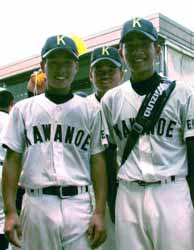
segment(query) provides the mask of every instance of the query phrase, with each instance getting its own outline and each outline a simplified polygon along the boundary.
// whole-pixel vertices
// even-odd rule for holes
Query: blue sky
[[[117,4],[115,0],[79,0],[75,1],[71,0],[1,0],[0,4],[1,10],[0,20],[1,26],[0,67],[17,61],[39,54],[42,46],[46,38],[51,35],[58,34],[62,34],[67,35],[74,34],[84,38],[90,35],[97,33],[115,26],[121,25],[127,20],[135,16],[144,17],[160,12],[170,18],[182,25],[194,31],[193,5],[191,0],[179,1],[159,0],[141,0],[118,0]]]

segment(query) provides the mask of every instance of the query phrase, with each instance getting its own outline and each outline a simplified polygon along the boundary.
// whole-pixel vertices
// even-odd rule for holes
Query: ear
[[[90,82],[94,83],[93,82],[94,79],[93,78],[92,70],[90,67],[89,76]]]
[[[161,52],[161,48],[159,44],[156,44],[155,47],[156,54],[159,56]]]
[[[43,73],[44,72],[45,74],[45,61],[41,61],[40,63],[40,67]]]
[[[119,82],[122,82],[124,74],[124,69],[125,68],[121,69],[121,81]]]
[[[76,62],[76,74],[79,70],[79,64],[80,63]]]
[[[123,58],[123,54],[122,49],[123,45],[121,43],[118,49],[119,55],[120,53],[121,58]]]

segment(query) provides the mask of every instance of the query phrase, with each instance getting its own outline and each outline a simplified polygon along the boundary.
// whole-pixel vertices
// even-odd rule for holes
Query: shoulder
[[[83,97],[76,95],[75,94],[73,100],[74,104],[73,106],[75,107],[77,111],[82,113],[83,115],[85,114],[89,114],[93,112],[95,110],[96,110],[95,100],[91,100],[94,98],[90,97],[92,98],[87,97]]]
[[[87,102],[91,104],[92,105],[97,106],[95,105],[100,105],[100,103],[96,98],[95,93],[92,94],[87,96],[86,98]]]
[[[113,88],[113,89],[108,90],[106,94],[104,95],[102,99],[102,103],[108,103],[113,101],[114,99],[114,101],[121,100],[122,98],[122,97],[131,92],[131,86],[130,81],[127,81],[118,86]]]
[[[45,94],[39,94],[41,95],[34,96],[21,100],[17,102],[14,106],[20,107],[31,104],[35,102],[36,104],[37,100],[43,99],[41,98],[45,98]]]
[[[45,95],[44,94],[40,94],[42,95],[39,95],[28,98],[22,100],[17,102],[14,106],[13,109],[22,110],[20,111],[25,110],[30,106],[34,104],[38,104],[38,100],[42,101],[40,100],[45,99]]]
[[[85,98],[89,101],[94,102],[96,98],[95,95],[95,93],[93,93],[89,95]]]
[[[91,98],[87,97],[81,97],[76,95],[75,97],[74,95],[73,102],[74,102],[72,106],[73,107],[72,111],[78,116],[76,117],[81,117],[81,120],[85,122],[83,123],[90,127],[96,119],[98,119],[100,111],[101,104],[96,105],[95,102],[92,101],[92,96]],[[97,106],[100,105],[100,107]]]
[[[9,114],[4,112],[0,111],[0,132],[1,134],[1,130],[3,126],[7,123],[9,116]]]
[[[0,117],[1,119],[6,118],[4,119],[8,118],[9,114],[5,112],[1,111],[0,112]]]
[[[192,87],[188,84],[184,83],[185,82],[176,81],[176,86],[174,90],[174,96],[176,96],[176,98],[182,98],[180,99],[186,98],[186,99],[191,96],[194,96],[194,91]]]
[[[99,110],[101,108],[101,104],[97,99],[95,95],[95,93],[92,94],[88,96],[87,96],[86,100],[87,98],[88,104],[92,107],[90,108],[95,108],[93,109]]]

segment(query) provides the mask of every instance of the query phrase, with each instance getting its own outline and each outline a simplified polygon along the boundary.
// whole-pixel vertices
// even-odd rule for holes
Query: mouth
[[[110,78],[101,78],[100,80],[103,82],[111,81],[110,80]]]
[[[143,58],[135,58],[134,61],[136,63],[140,63],[145,61],[145,59]]]
[[[57,80],[65,80],[67,78],[64,76],[55,76],[54,78]]]

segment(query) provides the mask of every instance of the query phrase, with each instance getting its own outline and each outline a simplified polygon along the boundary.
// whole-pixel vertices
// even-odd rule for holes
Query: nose
[[[111,75],[109,71],[103,71],[101,75],[101,79],[105,79],[105,80],[111,76],[109,75]]]
[[[62,64],[57,64],[56,67],[56,71],[59,73],[64,73],[67,69],[67,67],[66,67]]]
[[[144,56],[144,52],[143,48],[139,46],[135,46],[132,52],[132,55],[137,56]]]

